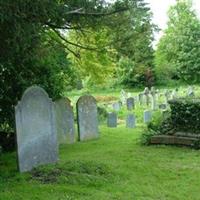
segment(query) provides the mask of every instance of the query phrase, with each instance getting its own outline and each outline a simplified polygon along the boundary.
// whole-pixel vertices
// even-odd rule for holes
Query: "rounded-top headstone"
[[[42,164],[53,163],[58,160],[58,151],[57,138],[55,124],[55,120],[54,105],[46,92],[41,88],[37,86],[34,86],[27,89],[24,93],[21,100],[15,108],[16,127],[17,133],[17,144],[18,164],[20,172],[29,171],[34,167]]]
[[[77,114],[78,132],[79,140],[82,141],[90,140],[91,139],[95,139],[99,137],[98,125],[97,106],[96,100],[94,97],[89,95],[86,95],[79,98],[76,105],[77,107]]]
[[[71,100],[66,97],[64,98],[62,98],[56,101],[55,100],[56,116],[56,125],[58,137],[59,144],[62,144],[69,143],[67,144],[74,143],[75,139],[75,135],[74,118],[73,108],[71,105]]]

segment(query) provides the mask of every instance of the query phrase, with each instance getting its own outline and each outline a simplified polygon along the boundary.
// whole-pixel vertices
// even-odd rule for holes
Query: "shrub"
[[[171,121],[172,125],[176,131],[184,131],[196,134],[200,134],[200,99],[190,98],[180,98],[182,99],[178,99],[169,101],[169,102],[171,109]]]

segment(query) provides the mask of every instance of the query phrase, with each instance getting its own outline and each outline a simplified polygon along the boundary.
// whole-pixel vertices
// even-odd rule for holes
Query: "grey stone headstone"
[[[170,92],[167,90],[165,90],[164,94],[165,98],[165,102],[167,105],[170,98]]]
[[[142,106],[143,104],[144,99],[143,101],[144,94],[143,93],[139,93],[138,96],[138,98],[140,106]]]
[[[98,138],[99,136],[98,124],[97,107],[96,99],[92,96],[88,95],[86,95],[79,98],[76,105],[77,111],[77,115],[78,131],[79,141],[85,141]]]
[[[17,147],[18,161],[18,165],[20,172],[30,171],[33,168],[44,164],[57,162],[58,158],[58,147],[56,130],[55,123],[55,111],[54,104],[47,94],[41,87],[34,86],[27,89],[24,93],[21,100],[15,108],[16,127],[17,133]]]
[[[134,109],[135,105],[134,99],[135,98],[131,97],[129,99],[128,97],[126,104],[127,102],[127,110],[131,111],[132,110]]]
[[[147,123],[151,121],[152,117],[152,112],[149,110],[145,110],[144,113],[144,123]]]
[[[114,112],[110,112],[112,113],[108,113],[107,124],[108,127],[117,127],[117,114]]]
[[[187,95],[190,97],[194,97],[195,95],[194,91],[192,86],[189,86],[187,91]]]
[[[83,88],[83,84],[81,79],[77,80],[77,87],[76,85],[77,89],[78,90],[84,89]]]
[[[120,93],[120,97],[122,104],[125,104],[126,102],[127,96],[126,92],[122,89]]]
[[[149,106],[150,102],[150,95],[149,97],[150,92],[147,86],[144,90],[144,92],[143,92],[145,96],[146,105]]]
[[[135,128],[136,124],[136,120],[134,114],[128,114],[127,118],[126,119],[126,127],[129,128]]]
[[[157,109],[157,105],[156,96],[152,94],[151,97],[151,108],[152,110],[156,110]]]
[[[163,103],[164,104],[159,104],[159,109],[164,110],[168,109],[167,108],[167,104]]]
[[[119,102],[114,102],[116,103],[112,103],[114,104],[112,105],[114,110],[118,112],[119,110],[120,112],[121,107],[121,103]]]
[[[74,120],[74,116],[73,109],[71,105],[71,101],[67,98],[62,98],[56,101],[55,100],[56,118],[56,125],[58,137],[58,140],[59,144],[66,144],[66,143],[70,144],[75,142],[75,131]]]

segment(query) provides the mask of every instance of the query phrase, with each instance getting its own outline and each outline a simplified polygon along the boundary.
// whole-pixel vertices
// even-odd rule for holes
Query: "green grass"
[[[60,147],[60,160],[58,164],[38,168],[29,173],[19,174],[16,170],[15,153],[10,153],[1,155],[0,160],[0,200],[32,200],[44,200],[48,199],[55,200],[131,200],[135,199],[138,200],[199,200],[200,176],[200,152],[192,149],[166,146],[140,146],[139,139],[143,128],[139,127],[135,129],[127,129],[122,126],[115,129],[100,126],[101,138],[97,140],[85,142],[80,142],[70,145],[64,145]]]
[[[134,112],[137,118],[137,129],[125,129],[125,117],[128,112],[125,107],[120,110],[118,114],[119,120],[119,126],[116,128],[107,128],[104,121],[100,127],[101,136],[99,140],[84,142],[80,142],[70,145],[64,145],[60,147],[60,159],[58,163],[54,165],[42,166],[35,169],[31,172],[21,174],[17,172],[16,159],[16,153],[8,153],[0,155],[0,200],[92,200],[200,200],[199,192],[200,184],[200,151],[187,148],[174,147],[168,146],[140,146],[139,139],[144,130],[143,119],[143,111],[146,107],[139,107],[137,103]],[[120,90],[111,90],[91,91],[91,94],[95,96],[109,96],[120,97]],[[71,98],[74,104],[80,95],[84,94],[84,91],[74,91],[66,95]],[[139,92],[133,89],[131,94],[135,95]],[[200,97],[200,88],[196,86],[198,93]],[[185,86],[180,91],[184,95]]]

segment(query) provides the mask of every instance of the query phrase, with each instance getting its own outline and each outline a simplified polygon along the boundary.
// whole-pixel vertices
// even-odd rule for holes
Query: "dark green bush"
[[[178,99],[169,101],[169,102],[171,109],[171,121],[172,125],[176,131],[183,131],[192,133],[196,134],[200,134],[200,99],[188,98],[180,98],[182,99]]]

